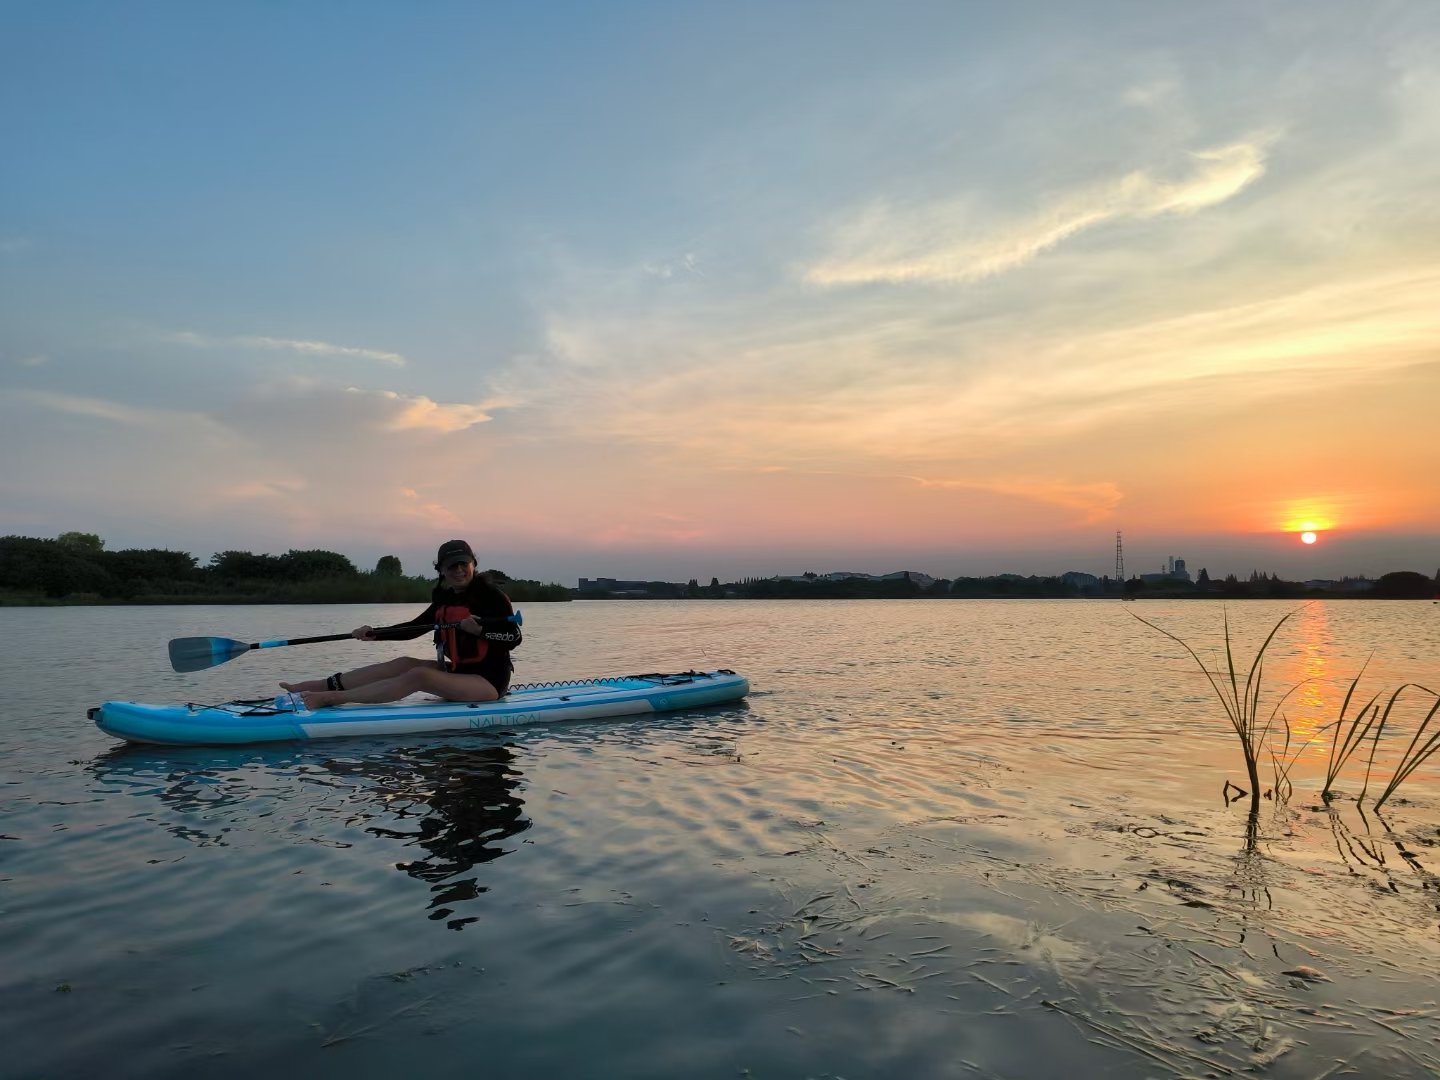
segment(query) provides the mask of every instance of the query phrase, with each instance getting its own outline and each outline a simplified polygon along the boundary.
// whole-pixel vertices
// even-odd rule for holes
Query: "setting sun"
[[[1301,534],[1301,542],[1308,545],[1313,544],[1317,541],[1317,534],[1312,531],[1307,531]]]

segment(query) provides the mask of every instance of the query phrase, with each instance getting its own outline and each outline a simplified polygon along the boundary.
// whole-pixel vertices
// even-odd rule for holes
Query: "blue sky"
[[[111,546],[342,550],[364,565],[391,551],[417,572],[440,539],[469,536],[487,562],[518,576],[735,576],[840,568],[965,573],[1109,568],[1116,528],[1143,569],[1175,554],[1220,573],[1260,567],[1299,577],[1440,565],[1433,414],[1440,395],[1440,74],[1440,9],[1431,4],[966,4],[49,4],[0,9],[0,412],[0,532],[99,531]],[[1293,542],[1306,520],[1323,531],[1313,549]]]

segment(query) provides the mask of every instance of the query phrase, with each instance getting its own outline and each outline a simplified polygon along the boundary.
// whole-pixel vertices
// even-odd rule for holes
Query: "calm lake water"
[[[1440,1064],[1435,964],[1440,960],[1440,776],[1422,769],[1379,814],[1356,809],[1368,750],[1350,762],[1333,812],[1318,799],[1328,751],[1319,733],[1370,653],[1365,696],[1411,681],[1440,688],[1440,606],[1413,602],[1313,603],[1299,610],[1268,655],[1268,699],[1304,680],[1283,708],[1298,754],[1288,803],[1265,802],[1252,836],[1244,802],[1226,807],[1221,787],[1246,780],[1235,738],[1193,661],[1130,614],[1158,621],[1211,656],[1222,641],[1219,603],[1024,601],[695,602],[527,604],[516,681],[732,666],[753,682],[745,704],[690,713],[475,734],[330,741],[232,749],[123,747],[97,731],[84,710],[105,700],[214,701],[267,694],[281,677],[321,675],[393,654],[397,645],[352,642],[271,650],[188,676],[169,672],[164,645],[173,636],[277,637],[331,633],[410,617],[412,606],[0,609],[4,711],[0,732],[0,1036],[6,1076],[782,1078],[1212,1076],[1434,1076]],[[1227,608],[1245,658],[1291,604],[1248,601]],[[1373,797],[1423,712],[1420,694],[1398,708],[1369,784]]]

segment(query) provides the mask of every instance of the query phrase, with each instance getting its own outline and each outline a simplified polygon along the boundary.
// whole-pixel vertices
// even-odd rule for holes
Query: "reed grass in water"
[[[1382,709],[1380,702],[1381,692],[1377,692],[1346,725],[1345,718],[1349,704],[1363,671],[1363,666],[1347,693],[1337,720],[1321,798],[1327,802],[1335,798],[1334,784],[1348,760],[1366,740],[1370,740],[1370,750],[1358,803],[1366,796],[1380,740],[1402,695],[1408,690],[1417,690],[1436,699],[1401,756],[1392,777],[1374,804],[1378,810],[1403,782],[1440,747],[1440,729],[1421,741],[1440,707],[1440,695],[1419,684],[1406,683],[1390,694]]]
[[[1343,700],[1339,716],[1333,725],[1334,730],[1324,786],[1321,792],[1321,799],[1327,802],[1333,797],[1333,786],[1344,766],[1372,729],[1379,718],[1379,691],[1354,715],[1347,729],[1345,718],[1354,694],[1373,655],[1373,652],[1351,683]]]
[[[1276,803],[1285,802],[1293,792],[1293,784],[1289,779],[1289,772],[1309,742],[1303,743],[1291,754],[1290,749],[1292,738],[1292,733],[1288,720],[1282,713],[1281,720],[1284,726],[1285,737],[1283,746],[1279,754],[1269,750],[1272,766],[1273,780],[1272,789]]]
[[[1189,644],[1176,635],[1132,612],[1134,618],[1179,644],[1190,655],[1207,679],[1219,699],[1240,742],[1250,783],[1251,813],[1258,813],[1260,797],[1258,760],[1281,704],[1300,684],[1289,689],[1276,703],[1262,727],[1259,721],[1265,653],[1280,629],[1296,612],[1287,613],[1273,627],[1258,650],[1245,675],[1242,687],[1232,644],[1227,612],[1224,616],[1224,635],[1226,671],[1212,671]]]
[[[1274,780],[1272,791],[1277,803],[1292,789],[1289,772],[1308,742],[1291,753],[1291,730],[1287,719],[1278,711],[1285,700],[1309,679],[1296,684],[1279,697],[1262,726],[1260,720],[1265,654],[1279,631],[1297,612],[1291,612],[1279,619],[1259,647],[1241,683],[1241,668],[1237,666],[1227,614],[1224,618],[1225,670],[1212,671],[1188,643],[1169,631],[1132,612],[1134,618],[1180,645],[1194,660],[1218,697],[1240,742],[1250,783],[1251,813],[1257,813],[1261,797],[1258,764],[1262,751],[1269,754]],[[1320,730],[1334,729],[1321,798],[1327,803],[1336,797],[1334,789],[1338,777],[1357,750],[1370,741],[1370,751],[1358,803],[1365,799],[1380,740],[1401,697],[1408,691],[1418,691],[1435,699],[1417,728],[1389,780],[1373,804],[1378,810],[1404,781],[1440,749],[1440,694],[1416,683],[1406,683],[1389,695],[1382,708],[1382,691],[1376,693],[1347,720],[1358,686],[1370,662],[1368,658],[1347,689],[1337,720]],[[1278,753],[1268,745],[1278,716],[1284,728],[1284,742]]]
[[[1440,726],[1422,742],[1422,738],[1440,710],[1440,694],[1417,684],[1407,684],[1396,691],[1386,709],[1374,739],[1378,744],[1379,735],[1394,703],[1405,690],[1411,688],[1418,689],[1436,699],[1420,724],[1401,758],[1391,779],[1374,804],[1378,811],[1401,784],[1440,747]]]

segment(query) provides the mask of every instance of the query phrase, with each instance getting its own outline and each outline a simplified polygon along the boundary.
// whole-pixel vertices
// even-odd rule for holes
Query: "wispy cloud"
[[[413,488],[401,487],[398,491],[398,500],[391,504],[395,513],[409,521],[421,523],[431,529],[443,527],[453,530],[458,530],[466,527],[463,518],[448,506],[434,499],[429,499]]]
[[[659,262],[651,262],[643,264],[642,271],[646,275],[664,280],[668,280],[680,274],[688,274],[700,277],[705,276],[699,268],[697,254],[688,252],[676,259]]]
[[[48,355],[42,354],[33,354],[24,356],[15,360],[16,364],[23,367],[39,367],[48,363],[50,359]]]
[[[1435,361],[1434,343],[1440,336],[1440,273],[1426,266],[1288,290],[1173,317],[1138,319],[1128,325],[1076,334],[1061,324],[1027,341],[1022,362],[986,363],[967,373],[919,370],[895,373],[889,382],[865,387],[865,397],[833,398],[834,416],[809,433],[833,445],[867,445],[871,453],[921,458],[996,453],[1061,444],[1125,421],[1215,414],[1232,409],[1236,402],[1286,397],[1399,378],[1407,369]]]
[[[1264,171],[1268,138],[1238,142],[1190,154],[1188,166],[1178,178],[1167,178],[1152,170],[1136,170],[1109,182],[1066,195],[1025,218],[977,235],[970,225],[978,214],[969,198],[944,203],[902,207],[879,202],[837,231],[834,241],[836,253],[809,267],[803,275],[807,282],[827,287],[873,283],[925,282],[958,284],[982,280],[1018,268],[1078,233],[1120,220],[1146,220],[1170,214],[1190,214],[1225,202],[1262,177]]]
[[[510,403],[505,400],[499,399],[474,403],[441,403],[425,396],[409,396],[387,390],[367,390],[356,387],[348,387],[347,392],[381,404],[384,415],[382,426],[389,431],[425,430],[443,433],[458,432],[492,420],[494,411]]]
[[[278,338],[256,335],[213,337],[189,331],[178,331],[165,335],[168,340],[181,344],[203,348],[217,348],[222,347],[288,351],[308,356],[354,358],[378,361],[396,366],[404,366],[407,362],[406,357],[399,353],[362,347],[340,345],[322,341]]]
[[[1044,391],[1059,398],[1094,394],[1098,387],[1123,402],[1125,393],[1229,376],[1253,384],[1265,379],[1279,384],[1297,378],[1332,384],[1374,375],[1434,359],[1434,342],[1440,334],[1440,272],[1427,267],[1313,286],[1286,293],[1087,335],[1069,343],[1056,342],[1050,347]]]
[[[628,333],[607,312],[592,319],[568,319],[554,337],[559,370],[515,389],[543,405],[534,422],[553,425],[557,439],[582,428],[593,438],[653,447],[657,456],[720,468],[813,470],[822,462],[855,475],[886,467],[909,474],[948,477],[999,493],[1009,489],[1089,514],[1101,514],[1119,495],[1105,484],[974,480],[993,475],[1031,477],[1039,455],[1063,446],[1095,463],[1091,436],[1127,423],[1227,415],[1242,401],[1321,394],[1352,385],[1393,379],[1433,357],[1433,342],[1440,337],[1440,271],[1421,265],[1320,283],[1266,281],[1267,296],[1252,288],[1219,294],[1208,306],[1187,305],[1182,315],[1160,315],[1142,308],[1109,312],[1100,326],[1080,327],[1041,304],[1024,318],[991,319],[957,328],[929,305],[847,304],[832,322],[810,322],[804,314],[761,335],[740,321],[729,327],[711,322],[707,313],[688,332],[683,325]],[[849,317],[857,308],[866,316],[858,327]]]
[[[211,416],[201,412],[134,406],[104,399],[51,391],[25,389],[10,391],[15,398],[43,409],[88,418],[102,420],[125,426],[155,430],[174,429],[181,421],[222,432],[229,431]]]
[[[1107,519],[1125,497],[1115,482],[1073,483],[1055,479],[1015,477],[995,478],[935,479],[913,476],[909,478],[922,487],[952,490],[978,491],[1012,496],[1079,512],[1084,523],[1088,524]]]
[[[225,498],[237,501],[250,501],[292,497],[306,491],[306,484],[302,479],[248,479],[219,489],[218,494]]]
[[[1173,76],[1153,78],[1133,85],[1122,92],[1121,99],[1125,104],[1138,108],[1157,110],[1173,106],[1180,90],[1179,83]]]

